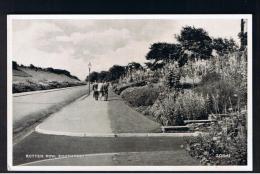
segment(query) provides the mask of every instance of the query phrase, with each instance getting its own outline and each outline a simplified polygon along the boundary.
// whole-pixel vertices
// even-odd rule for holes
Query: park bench
[[[189,131],[189,127],[187,126],[162,126],[161,129],[163,133],[170,131],[177,132],[182,132]]]
[[[199,123],[207,123],[216,122],[216,120],[184,120],[185,125],[186,124]]]

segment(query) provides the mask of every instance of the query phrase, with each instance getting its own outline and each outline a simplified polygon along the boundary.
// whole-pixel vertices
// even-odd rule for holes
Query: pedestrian
[[[98,93],[98,96],[101,100],[102,94],[102,87],[103,83],[101,82],[99,82],[98,85],[97,89]]]
[[[105,81],[102,85],[101,90],[102,97],[104,97],[104,100],[107,101],[108,97],[108,85],[110,85],[106,82]]]
[[[95,80],[95,83],[93,85],[93,92],[94,90],[93,95],[93,99],[94,97],[97,101],[98,99],[99,94],[98,89],[98,84]]]

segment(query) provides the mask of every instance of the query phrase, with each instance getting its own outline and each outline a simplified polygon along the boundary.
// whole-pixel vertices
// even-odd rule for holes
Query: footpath
[[[53,114],[47,119],[42,123],[36,127],[36,132],[45,134],[60,135],[88,137],[112,137],[119,133],[125,133],[124,136],[127,136],[127,133],[152,133],[160,130],[160,125],[157,123],[145,117],[128,106],[124,102],[119,96],[115,94],[111,91],[109,91],[109,97],[107,102],[102,99],[97,101],[93,98],[91,93],[90,97],[83,96],[71,104],[63,108],[59,111]]]

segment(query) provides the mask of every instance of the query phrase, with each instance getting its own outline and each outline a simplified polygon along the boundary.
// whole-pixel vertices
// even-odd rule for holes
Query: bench
[[[189,126],[162,126],[161,129],[163,133],[164,133],[168,131],[176,131],[180,132],[189,131]]]
[[[186,124],[199,123],[207,123],[216,122],[216,120],[184,120],[185,125]]]

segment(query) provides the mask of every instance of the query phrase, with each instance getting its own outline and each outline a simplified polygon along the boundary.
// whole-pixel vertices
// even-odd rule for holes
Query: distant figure
[[[98,90],[98,96],[101,100],[102,94],[102,89],[103,83],[101,82],[102,83],[98,83],[97,92]]]
[[[109,100],[108,99],[108,89],[109,83],[105,82],[106,83],[103,83],[101,91],[102,91],[102,96],[103,96],[105,101]]]
[[[95,100],[98,100],[99,93],[98,88],[98,83],[97,85],[96,80],[93,85],[93,89],[94,93],[93,94],[93,98],[95,98]]]

